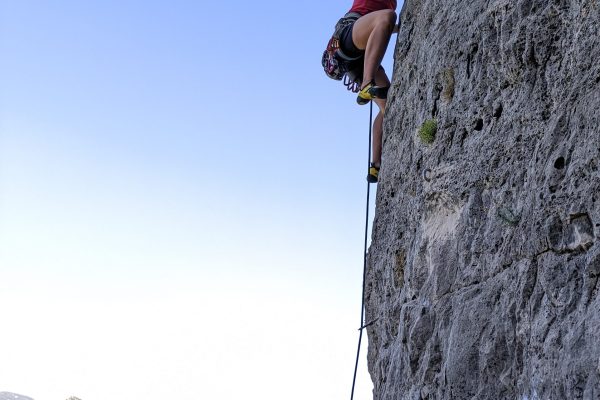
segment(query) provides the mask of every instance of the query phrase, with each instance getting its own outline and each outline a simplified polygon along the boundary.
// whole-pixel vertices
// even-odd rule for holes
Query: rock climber
[[[357,100],[358,105],[368,104],[372,100],[377,104],[379,111],[374,120],[373,127],[372,160],[367,177],[369,183],[377,182],[381,161],[383,126],[383,120],[390,81],[381,63],[388,45],[391,35],[398,32],[396,9],[398,0],[354,0],[352,7],[344,17],[338,22],[334,35],[323,55],[322,64],[328,76],[338,80],[344,79],[348,89],[358,93]]]

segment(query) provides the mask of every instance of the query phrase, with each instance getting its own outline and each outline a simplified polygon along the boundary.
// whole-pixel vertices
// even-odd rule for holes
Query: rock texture
[[[369,327],[369,364],[376,400],[421,399],[571,399],[600,400],[600,69],[600,0],[407,0],[403,8],[395,56],[394,75],[385,122],[384,151],[367,277],[367,322],[377,321]],[[437,121],[436,140],[428,146],[419,140],[417,132],[426,120]]]

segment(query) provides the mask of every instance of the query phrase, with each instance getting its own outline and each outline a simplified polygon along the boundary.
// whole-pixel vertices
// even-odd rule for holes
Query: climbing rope
[[[361,304],[361,318],[359,332],[359,336],[357,352],[351,394],[351,400],[353,400],[359,361],[363,330],[372,324],[366,325],[364,320],[365,308],[365,291],[367,262],[367,246],[368,238],[369,216],[370,192],[370,183],[367,183],[365,222],[364,242],[363,265],[362,297]],[[368,158],[367,171],[371,164],[371,149],[373,114],[373,100],[370,104],[369,131],[368,146]]]

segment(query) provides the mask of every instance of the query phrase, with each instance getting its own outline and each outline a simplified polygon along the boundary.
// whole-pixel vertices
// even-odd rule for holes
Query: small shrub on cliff
[[[421,141],[426,144],[431,144],[434,142],[437,131],[437,122],[433,119],[429,119],[424,122],[418,131],[418,136]]]

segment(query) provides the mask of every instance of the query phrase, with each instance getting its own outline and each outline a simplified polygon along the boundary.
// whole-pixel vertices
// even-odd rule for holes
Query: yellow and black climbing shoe
[[[367,177],[367,181],[370,183],[377,183],[378,181],[378,179],[379,167],[377,167],[372,164],[371,163]]]
[[[375,98],[380,99],[386,99],[389,87],[385,87],[375,86],[375,82],[372,81],[359,91],[357,98],[357,104],[362,105],[368,104],[371,100]]]

